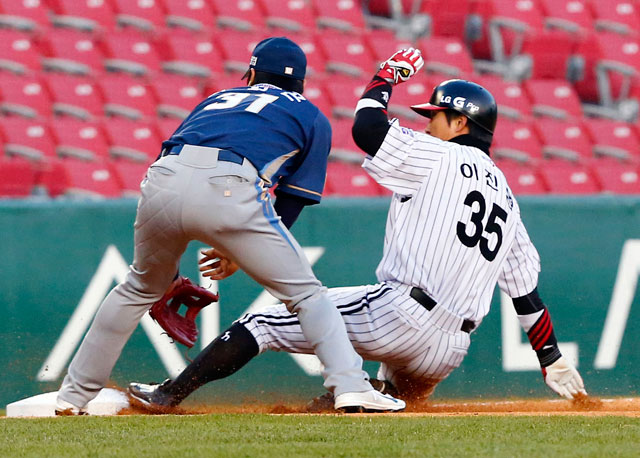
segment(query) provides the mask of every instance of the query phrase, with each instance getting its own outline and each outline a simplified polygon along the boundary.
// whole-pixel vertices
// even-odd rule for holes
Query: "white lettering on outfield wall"
[[[61,376],[92,321],[100,305],[115,283],[122,282],[128,270],[128,265],[115,246],[110,245],[106,250],[100,263],[81,299],[55,345],[37,374],[37,381],[55,381]],[[141,321],[142,328],[148,337],[170,377],[175,377],[186,367],[186,363],[179,349],[163,330],[149,315],[145,314]],[[201,310],[200,344],[203,349],[219,334],[220,328],[219,303],[215,303]],[[322,367],[319,360],[313,355],[291,355],[298,365],[309,375],[320,375]],[[264,290],[245,312],[254,311],[276,303],[280,302]],[[312,266],[323,255],[324,247],[305,247],[304,251]],[[200,275],[200,284],[217,293],[217,282],[212,282]]]
[[[76,308],[51,352],[37,374],[38,381],[55,381],[61,376],[89,326],[102,301],[115,282],[121,282],[129,267],[115,246],[109,245],[95,273]],[[640,274],[640,240],[627,240],[623,246],[618,272],[594,364],[595,369],[611,369],[615,367],[620,348]],[[540,368],[537,359],[521,329],[510,298],[501,291],[500,301],[502,328],[502,365],[504,371],[536,371]],[[140,323],[169,375],[174,378],[187,366],[177,346],[146,313]],[[201,311],[200,345],[203,349],[220,333],[220,303],[215,303]],[[322,368],[320,361],[313,355],[290,355],[307,375],[320,375]],[[243,313],[253,312],[280,302],[264,290]],[[560,342],[559,346],[564,356],[578,366],[579,348],[577,342]],[[325,251],[323,247],[305,247],[304,251],[311,265],[315,264]],[[200,284],[215,292],[219,289],[217,282],[212,282],[200,276]]]
[[[596,356],[594,365],[595,369],[610,369],[615,367],[625,329],[636,290],[638,279],[640,275],[640,240],[627,240],[623,246],[622,252],[612,296]]]

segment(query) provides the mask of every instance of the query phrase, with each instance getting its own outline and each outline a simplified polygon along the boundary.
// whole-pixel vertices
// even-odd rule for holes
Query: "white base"
[[[6,405],[6,417],[51,417],[55,416],[55,407],[57,392],[49,392],[20,400]],[[129,407],[128,399],[125,393],[111,388],[103,388],[93,400],[88,403],[87,408],[89,415],[115,415],[122,409]]]

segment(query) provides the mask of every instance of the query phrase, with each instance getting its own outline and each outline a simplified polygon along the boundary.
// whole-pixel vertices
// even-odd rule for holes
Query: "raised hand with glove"
[[[424,64],[420,49],[408,48],[398,51],[380,65],[379,69],[365,89],[355,108],[355,120],[352,132],[354,140],[361,149],[370,155],[374,155],[380,146],[389,129],[389,120],[387,116],[387,108],[394,86],[408,80],[421,70]]]
[[[424,63],[420,50],[412,48],[402,49],[398,51],[386,61],[382,63],[376,76],[381,77],[391,84],[398,84],[407,81],[423,67]]]

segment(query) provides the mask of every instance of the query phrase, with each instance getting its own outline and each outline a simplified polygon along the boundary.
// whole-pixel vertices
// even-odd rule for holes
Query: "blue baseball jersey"
[[[270,188],[277,183],[280,191],[303,197],[316,202],[320,201],[326,176],[327,160],[331,144],[331,128],[328,120],[314,105],[298,93],[285,91],[275,86],[267,84],[258,84],[253,86],[233,88],[215,93],[200,103],[182,123],[171,137],[163,143],[163,148],[184,144],[213,147],[232,151],[248,159],[258,171],[260,176]]]

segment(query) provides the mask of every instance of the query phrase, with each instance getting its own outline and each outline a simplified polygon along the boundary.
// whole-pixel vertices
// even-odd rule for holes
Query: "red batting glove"
[[[407,80],[421,69],[424,63],[420,50],[412,48],[398,50],[391,58],[381,64],[378,72],[376,75],[386,80],[391,84],[398,84]]]

